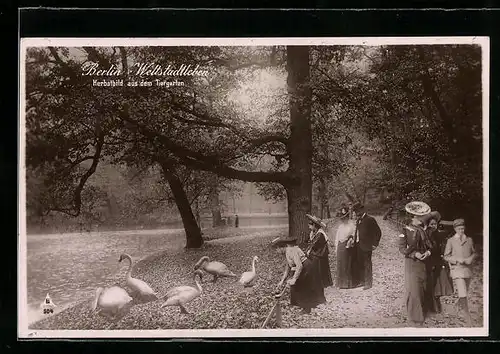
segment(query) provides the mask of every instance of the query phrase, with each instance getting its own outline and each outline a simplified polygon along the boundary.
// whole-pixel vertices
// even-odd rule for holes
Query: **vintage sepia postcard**
[[[22,38],[20,46],[19,207],[18,262],[18,336],[22,338],[99,338],[310,337],[453,337],[488,336],[489,92],[489,37],[361,37],[341,38]]]

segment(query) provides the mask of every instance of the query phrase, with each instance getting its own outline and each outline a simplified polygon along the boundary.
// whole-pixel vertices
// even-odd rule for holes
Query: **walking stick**
[[[281,327],[282,323],[282,319],[281,306],[280,302],[281,298],[284,294],[287,288],[288,287],[284,286],[282,292],[277,294],[274,294],[274,304],[268,314],[264,322],[261,327],[261,328],[265,328],[268,323],[270,320],[273,314],[276,314],[276,318],[277,326]]]

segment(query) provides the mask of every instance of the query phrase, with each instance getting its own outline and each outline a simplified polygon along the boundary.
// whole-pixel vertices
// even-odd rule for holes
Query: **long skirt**
[[[454,294],[454,290],[451,277],[449,271],[448,265],[443,265],[440,267],[438,266],[435,270],[435,277],[436,279],[434,287],[434,294],[436,297],[443,296],[450,296]]]
[[[448,270],[445,265],[441,264],[433,264],[427,266],[427,278],[426,299],[425,310],[430,313],[438,313],[442,311],[441,303],[439,297],[442,296],[448,296],[453,295],[453,287],[451,278],[449,274]]]
[[[362,250],[357,244],[357,256],[356,261],[357,275],[356,279],[359,283],[358,284],[363,286],[367,289],[372,287],[373,280],[372,263],[372,251],[368,251]]]
[[[356,288],[364,285],[364,264],[363,259],[360,255],[359,246],[358,244],[354,244],[351,248],[347,249],[351,256],[351,270],[352,284],[352,288]]]
[[[348,289],[353,288],[355,284],[353,277],[353,262],[355,259],[355,250],[352,248],[346,248],[347,241],[343,242],[339,242],[337,246],[337,287],[341,289]]]
[[[322,281],[323,287],[326,288],[333,285],[333,281],[331,272],[330,267],[328,255],[324,257],[319,258],[319,265]]]
[[[423,262],[409,258],[405,258],[405,299],[407,315],[408,319],[413,322],[422,323],[424,322],[426,313],[425,299],[427,283],[427,273],[425,264]]]
[[[303,263],[303,267],[299,277],[296,282],[291,288],[291,296],[290,301],[291,305],[298,306],[304,309],[309,309],[314,308],[318,305],[326,302],[319,265],[319,258],[312,259],[306,259]]]

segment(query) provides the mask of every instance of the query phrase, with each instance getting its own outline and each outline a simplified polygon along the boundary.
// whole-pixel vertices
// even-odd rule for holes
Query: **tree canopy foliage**
[[[139,169],[157,165],[165,167],[181,180],[185,195],[197,195],[209,178],[201,172],[257,183],[262,194],[272,199],[287,199],[293,213],[310,211],[313,183],[320,191],[320,203],[329,205],[349,179],[368,186],[389,189],[397,199],[407,195],[428,201],[436,208],[446,208],[454,216],[464,209],[482,209],[482,126],[481,47],[466,45],[399,46],[230,47],[140,47],[28,48],[26,63],[26,158],[28,170],[28,208],[39,214],[57,211],[77,216],[83,208],[92,208],[93,201],[103,198],[103,193],[88,182],[100,163],[120,164]],[[209,69],[209,76],[183,76],[183,86],[128,86],[127,82],[157,79],[145,76],[137,77],[137,67],[142,63],[154,63],[164,68],[188,63]],[[92,85],[93,75],[82,75],[82,68],[95,62],[102,67],[114,67],[122,71],[123,87],[98,87]],[[299,217],[291,221],[291,229],[302,230],[306,222]],[[366,157],[367,151],[376,157],[369,163]]]

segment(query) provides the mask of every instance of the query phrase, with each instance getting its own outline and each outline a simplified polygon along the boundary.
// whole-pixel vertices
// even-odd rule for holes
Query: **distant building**
[[[258,194],[258,190],[254,183],[247,182],[242,184],[242,192],[238,195],[234,195],[230,192],[220,192],[221,208],[221,212],[224,214],[241,214],[264,213],[268,214],[285,213],[287,212],[287,200],[278,202],[266,201],[265,198]]]

